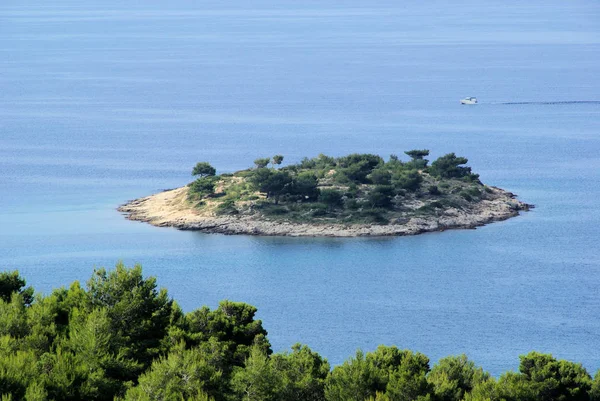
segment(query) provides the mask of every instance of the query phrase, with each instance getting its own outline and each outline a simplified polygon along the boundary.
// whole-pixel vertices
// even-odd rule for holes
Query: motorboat
[[[470,105],[477,104],[478,102],[476,97],[467,97],[465,98],[460,100],[460,103],[464,105]]]

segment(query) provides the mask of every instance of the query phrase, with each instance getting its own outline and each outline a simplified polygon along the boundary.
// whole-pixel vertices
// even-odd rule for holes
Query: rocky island
[[[484,185],[466,164],[469,160],[451,153],[440,157],[429,165],[429,151],[424,149],[404,152],[411,159],[404,161],[392,154],[387,161],[374,154],[356,154],[335,158],[321,154],[314,158],[304,158],[300,163],[281,167],[283,156],[257,159],[254,167],[233,173],[216,175],[216,169],[206,162],[199,162],[191,173],[199,178],[186,186],[131,201],[118,208],[128,219],[147,222],[156,226],[167,226],[185,230],[195,230],[212,233],[284,236],[327,236],[336,237],[412,235],[427,232],[476,227],[515,216],[533,206],[516,199],[514,194],[496,187]]]

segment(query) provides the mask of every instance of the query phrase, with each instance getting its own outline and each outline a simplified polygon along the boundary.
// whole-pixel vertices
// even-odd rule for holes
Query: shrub
[[[441,157],[434,161],[429,169],[429,173],[434,176],[444,178],[459,178],[471,176],[471,167],[461,166],[468,162],[468,159],[463,157],[458,157],[452,152]]]
[[[343,184],[352,184],[356,185],[348,176],[343,170],[339,170],[334,174],[333,178],[336,183]]]
[[[241,170],[234,173],[233,175],[237,177],[243,177],[241,178],[251,177],[254,173],[254,171],[250,169],[245,169],[247,170]]]
[[[266,168],[257,168],[255,171],[251,179],[252,184],[260,191],[266,193],[267,198],[274,198],[277,205],[280,196],[291,192],[292,188],[292,176],[286,171],[273,170]]]
[[[415,170],[409,171],[403,171],[395,173],[392,178],[392,184],[394,188],[397,192],[400,190],[413,191],[413,192],[417,190],[423,180],[422,176]]]
[[[348,209],[353,210],[359,209],[361,206],[359,202],[355,199],[347,199],[345,203],[345,207]]]
[[[343,197],[342,193],[337,190],[333,189],[324,189],[320,191],[319,197],[319,201],[333,208],[342,204],[342,197]]]
[[[373,188],[368,195],[368,200],[372,207],[388,207],[391,203],[393,192],[393,188],[390,186],[378,185]]]
[[[369,176],[369,178],[373,184],[380,185],[390,185],[391,183],[391,175],[389,171],[385,169],[379,168],[381,169],[377,169],[373,170]]]
[[[195,180],[190,186],[190,191],[195,194],[202,196],[207,196],[213,194],[218,178],[213,176],[205,176]]]
[[[215,211],[217,215],[231,215],[238,214],[239,212],[235,205],[235,201],[231,199],[227,199],[218,205]]]
[[[469,202],[473,201],[473,197],[467,192],[466,191],[462,191],[458,194],[467,201]]]
[[[470,195],[474,197],[478,197],[482,195],[481,190],[476,187],[471,187],[466,190]]]
[[[311,216],[315,217],[319,217],[327,215],[328,208],[327,205],[320,203],[316,203],[310,206],[312,206],[311,212]]]
[[[361,219],[363,223],[368,224],[388,224],[389,222],[388,218],[385,215],[385,210],[377,209],[371,209],[360,212],[357,216]]]
[[[271,204],[262,211],[266,215],[278,216],[287,214],[289,212],[287,208],[285,206],[277,205],[273,205]]]
[[[441,193],[441,192],[438,187],[439,186],[434,185],[430,185],[428,189],[429,194],[434,195],[440,195]]]
[[[367,183],[368,181],[367,176],[377,167],[384,164],[384,162],[382,158],[376,155],[368,154],[353,154],[337,159],[338,163],[342,168],[343,173],[353,182],[362,183]]]
[[[304,200],[315,200],[319,195],[319,190],[317,187],[318,182],[316,177],[313,173],[309,172],[302,172],[292,179],[290,193],[300,196]]]

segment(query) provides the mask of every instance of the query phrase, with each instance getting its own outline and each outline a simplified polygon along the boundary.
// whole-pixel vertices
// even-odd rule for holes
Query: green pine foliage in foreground
[[[214,310],[204,307],[185,314],[165,291],[157,288],[155,277],[144,278],[140,266],[129,269],[119,263],[113,271],[96,270],[84,288],[77,282],[46,295],[36,294],[16,272],[0,273],[0,393],[2,401],[88,400],[185,401],[271,400],[388,401],[457,401],[600,400],[600,372],[593,379],[582,365],[534,352],[521,356],[519,371],[506,373],[495,379],[463,355],[446,357],[433,366],[425,355],[384,345],[366,354],[360,351],[333,370],[325,359],[304,345],[294,345],[289,352],[272,353],[262,322],[255,319],[256,308],[247,304],[224,301]]]

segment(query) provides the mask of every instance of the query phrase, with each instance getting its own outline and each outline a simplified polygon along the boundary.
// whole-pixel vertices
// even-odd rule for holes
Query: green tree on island
[[[214,176],[216,173],[216,169],[213,167],[207,162],[198,162],[194,167],[192,171],[192,175],[195,176],[199,176],[200,178],[210,176]]]
[[[422,160],[430,153],[428,149],[424,149],[420,150],[416,149],[415,150],[405,151],[404,153],[409,156],[410,156],[412,160]]]
[[[276,204],[279,202],[280,196],[291,191],[293,179],[291,175],[286,171],[273,170],[265,168],[258,168],[252,180],[260,191],[266,193],[267,198],[273,198]]]
[[[479,176],[471,173],[471,167],[463,166],[468,163],[468,159],[464,157],[458,157],[453,153],[449,153],[439,158],[433,162],[429,170],[431,175],[443,178],[460,178],[467,177],[473,181],[477,181]]]
[[[427,168],[428,160],[423,158],[429,155],[429,150],[425,149],[420,150],[416,149],[416,150],[405,151],[404,153],[411,157],[410,165],[414,166],[415,169],[420,170]]]
[[[255,160],[254,161],[255,166],[257,169],[261,169],[267,167],[267,165],[271,162],[271,158],[267,158],[259,158]]]
[[[272,161],[273,165],[281,165],[282,161],[283,161],[284,157],[283,155],[275,155],[274,157],[273,155]]]

